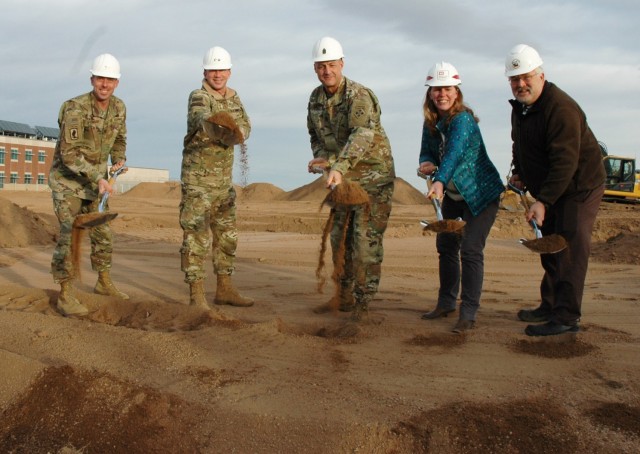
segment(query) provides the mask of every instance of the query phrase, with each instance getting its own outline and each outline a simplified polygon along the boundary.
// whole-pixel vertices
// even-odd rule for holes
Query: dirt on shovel
[[[557,253],[563,250],[567,247],[567,242],[565,238],[558,234],[552,234],[543,236],[537,225],[535,220],[528,221],[536,234],[536,238],[531,240],[521,239],[519,242],[533,252],[541,254],[552,254]],[[522,205],[525,209],[525,213],[529,211],[530,207],[530,204],[525,192],[510,184],[509,183],[509,188],[518,194],[520,197]]]
[[[519,242],[532,251],[541,254],[553,254],[564,250],[567,246],[566,239],[560,235],[556,234],[552,234],[539,238],[530,240],[522,239]]]
[[[423,236],[426,232],[443,233],[461,233],[464,228],[466,224],[465,221],[456,220],[452,219],[444,219],[444,220],[433,222],[428,223],[425,221],[423,221]]]

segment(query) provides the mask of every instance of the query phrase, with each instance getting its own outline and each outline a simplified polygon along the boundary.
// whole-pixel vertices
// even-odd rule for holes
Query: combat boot
[[[190,305],[196,306],[205,309],[209,309],[205,296],[204,285],[202,280],[197,281],[189,283],[190,289]]]
[[[317,314],[322,314],[338,309],[342,312],[350,312],[354,310],[355,302],[352,290],[350,287],[342,287],[341,285],[338,295],[333,297],[327,302],[319,305],[313,308],[313,312]],[[335,301],[336,297],[340,301]]]
[[[111,296],[117,297],[124,300],[128,300],[129,296],[122,292],[117,289],[111,280],[109,271],[100,271],[98,280],[94,289],[94,293],[102,295]]]
[[[61,289],[56,306],[58,311],[65,316],[86,316],[89,312],[88,308],[81,304],[77,298],[73,294],[72,280],[66,280],[61,282],[60,281]]]
[[[230,275],[220,274],[217,277],[217,287],[214,302],[217,305],[229,305],[241,307],[247,307],[251,306],[255,303],[252,299],[241,296],[232,284]]]
[[[368,301],[356,301],[354,305],[353,311],[351,315],[351,321],[356,322],[361,322],[364,317],[368,315]]]

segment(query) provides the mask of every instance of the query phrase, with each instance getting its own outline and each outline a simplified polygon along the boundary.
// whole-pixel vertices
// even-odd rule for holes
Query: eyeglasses
[[[508,78],[509,83],[515,85],[522,81],[526,84],[528,84],[535,76],[539,74],[536,70],[535,72],[525,74],[516,76],[512,76]]]

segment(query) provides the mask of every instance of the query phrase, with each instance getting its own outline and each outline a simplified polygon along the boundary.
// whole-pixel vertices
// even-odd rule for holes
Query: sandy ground
[[[268,184],[249,185],[240,192],[238,213],[241,235],[234,281],[244,294],[257,300],[255,307],[203,310],[188,306],[188,287],[183,281],[178,252],[182,234],[178,224],[179,187],[175,184],[144,184],[111,199],[111,209],[120,215],[111,223],[115,233],[114,280],[132,299],[126,302],[92,294],[95,278],[83,243],[82,281],[77,284],[79,297],[94,311],[84,319],[64,318],[54,311],[58,290],[48,271],[57,227],[48,193],[0,191],[0,452],[170,453],[349,453],[478,452],[523,453],[557,452],[636,453],[640,446],[640,206],[604,203],[598,218],[583,307],[582,332],[548,339],[528,339],[515,315],[519,308],[536,306],[541,272],[537,255],[518,243],[520,237],[532,238],[521,214],[505,201],[486,248],[485,288],[476,328],[464,336],[450,333],[457,317],[423,321],[419,315],[435,306],[438,283],[435,235],[423,235],[418,220],[435,218],[433,211],[416,190],[400,180],[385,246],[383,279],[368,320],[354,325],[344,313],[313,314],[312,307],[328,300],[333,288],[317,294],[315,273],[322,230],[328,211],[318,209],[325,192],[316,182],[288,193]],[[215,283],[210,266],[206,297],[213,299]]]

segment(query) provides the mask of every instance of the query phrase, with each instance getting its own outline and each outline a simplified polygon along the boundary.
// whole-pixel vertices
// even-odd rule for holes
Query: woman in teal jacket
[[[423,108],[425,118],[423,128],[419,172],[432,176],[433,183],[427,197],[436,197],[442,201],[442,214],[445,219],[461,218],[466,224],[462,234],[445,232],[437,234],[436,245],[439,256],[440,285],[436,309],[423,315],[422,319],[437,319],[455,311],[459,292],[461,300],[459,318],[453,330],[458,333],[474,328],[482,290],[484,266],[484,247],[497,213],[500,195],[504,190],[499,173],[489,158],[474,113],[463,101],[463,95],[459,87],[461,82],[458,72],[449,62],[436,63],[430,70],[426,82],[428,88]]]

